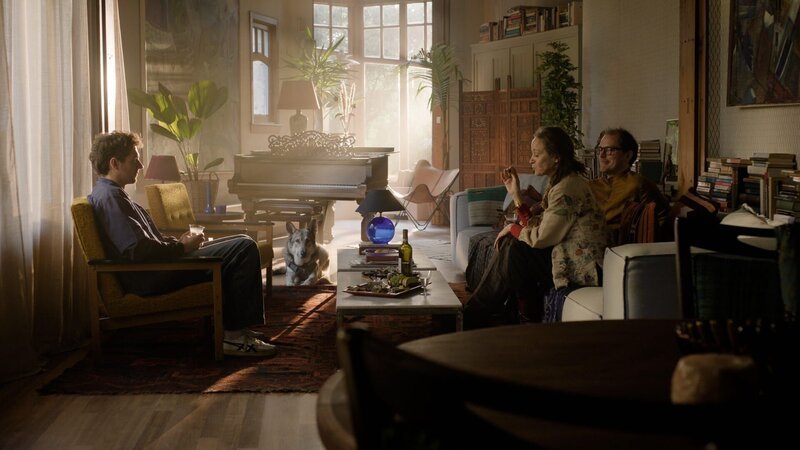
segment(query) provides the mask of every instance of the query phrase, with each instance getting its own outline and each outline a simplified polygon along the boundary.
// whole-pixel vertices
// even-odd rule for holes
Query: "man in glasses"
[[[651,202],[655,203],[655,225],[654,236],[656,241],[669,240],[670,232],[668,221],[669,203],[655,184],[644,177],[631,171],[632,164],[636,161],[638,153],[638,143],[630,132],[622,128],[608,128],[600,133],[595,150],[601,176],[589,183],[596,199],[604,212],[608,227],[611,233],[610,246],[630,242],[628,236],[621,236],[620,230],[624,216],[634,208],[641,207]]]

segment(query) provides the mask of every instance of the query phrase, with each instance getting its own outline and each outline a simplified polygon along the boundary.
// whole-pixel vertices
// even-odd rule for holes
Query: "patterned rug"
[[[246,392],[316,392],[338,366],[335,348],[335,287],[310,288],[274,286],[272,299],[266,306],[267,324],[260,328],[279,348],[279,354],[271,359],[228,357],[219,362],[213,360],[212,339],[202,320],[176,322],[115,331],[104,343],[102,356],[97,360],[83,360],[41,389],[44,394],[116,394]],[[397,343],[453,330],[453,325],[424,316],[370,316],[357,320],[367,323],[376,335]]]

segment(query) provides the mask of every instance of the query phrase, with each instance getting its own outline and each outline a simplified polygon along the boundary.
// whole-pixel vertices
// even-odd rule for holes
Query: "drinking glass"
[[[427,271],[422,271],[420,274],[421,281],[423,288],[423,293],[426,298],[427,296],[428,285],[430,284],[431,271],[429,270]]]
[[[190,224],[189,229],[191,234],[194,235],[198,235],[203,233],[205,227],[201,225],[195,224]]]

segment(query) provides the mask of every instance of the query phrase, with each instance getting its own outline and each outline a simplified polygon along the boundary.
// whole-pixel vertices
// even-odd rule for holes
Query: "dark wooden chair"
[[[753,437],[744,435],[750,429],[763,429],[759,418],[753,419],[752,405],[676,405],[668,403],[591,397],[491,379],[441,365],[393,346],[374,337],[363,327],[339,329],[338,346],[340,365],[344,372],[354,437],[358,449],[413,448],[468,449],[502,448],[506,449],[537,448],[536,444],[518,437],[507,419],[511,415],[511,422],[520,426],[529,423],[545,427],[551,422],[628,433],[651,435],[682,436],[693,442],[701,443],[716,442],[723,448],[730,442],[745,442]]]
[[[744,242],[740,238],[748,239],[752,237],[775,238],[774,228],[750,228],[718,224],[707,221],[677,218],[675,222],[676,254],[676,270],[681,314],[685,318],[712,319],[779,319],[784,317],[784,306],[781,299],[780,280],[777,261],[778,250],[766,250]],[[692,246],[707,251],[691,252]]]

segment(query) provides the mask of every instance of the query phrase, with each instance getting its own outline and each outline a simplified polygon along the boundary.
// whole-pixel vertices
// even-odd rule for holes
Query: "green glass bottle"
[[[402,275],[411,276],[412,274],[412,269],[413,253],[412,248],[408,241],[408,230],[403,228],[403,240],[399,250],[400,258],[400,267]]]

